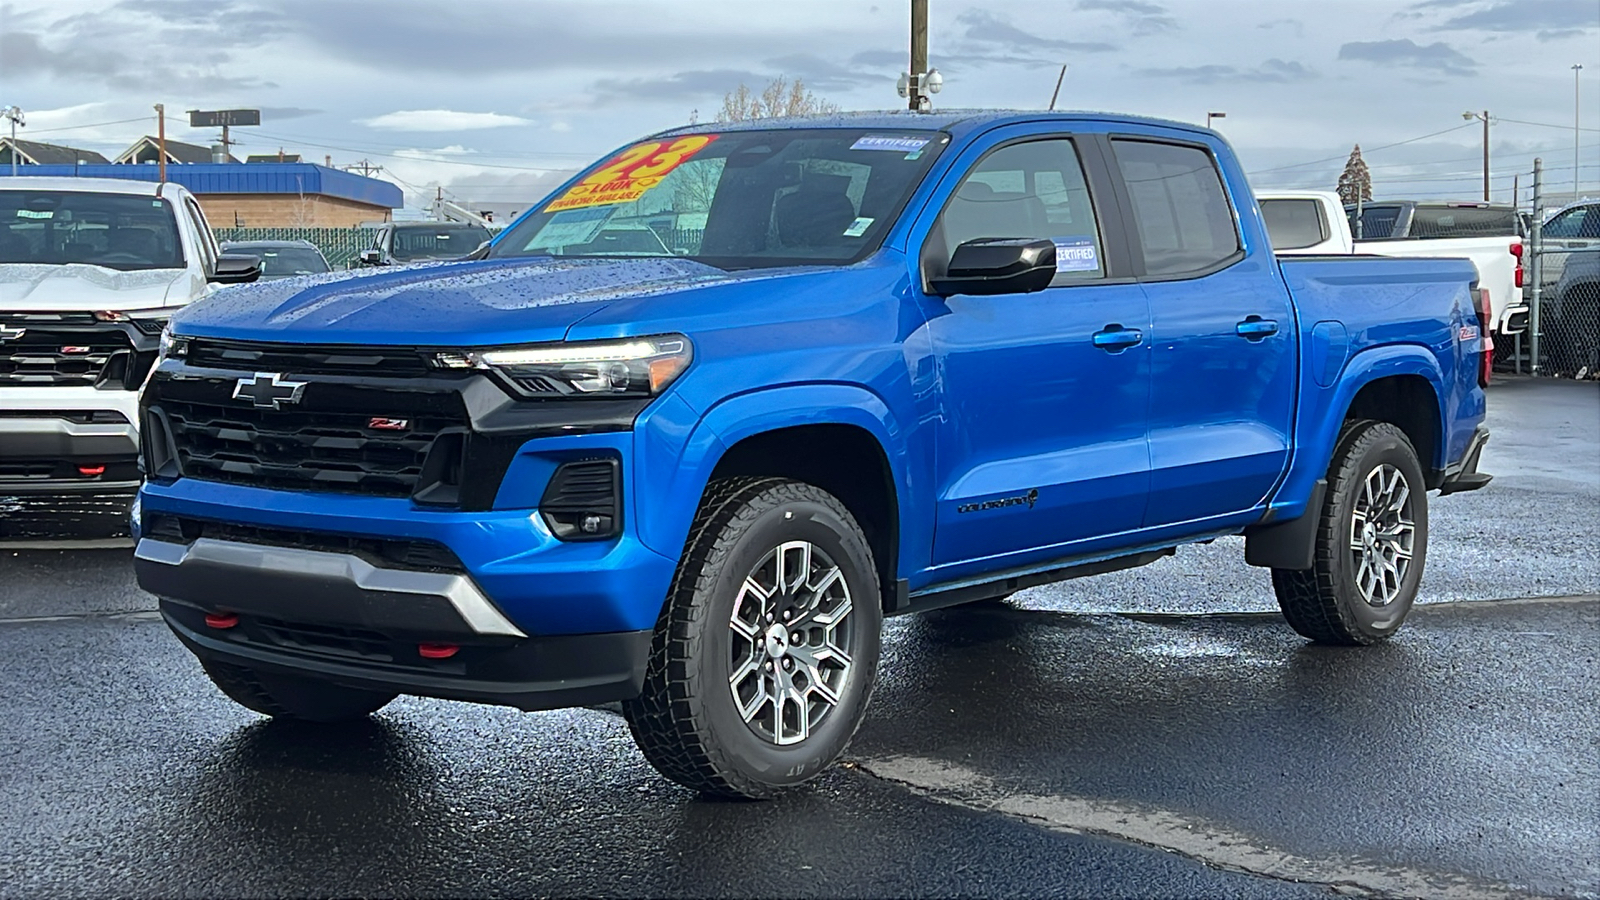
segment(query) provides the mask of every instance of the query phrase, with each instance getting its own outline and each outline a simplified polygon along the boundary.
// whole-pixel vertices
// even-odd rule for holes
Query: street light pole
[[[909,100],[909,110],[920,111],[923,97],[927,94],[924,82],[924,75],[928,70],[928,0],[911,0],[911,26],[910,57],[911,75]]]
[[[16,130],[19,125],[25,126],[25,117],[23,111],[18,107],[14,105],[0,109],[0,115],[9,120],[11,143],[10,147],[11,159],[11,175],[15,177],[17,173],[18,157],[18,150],[16,144]]]
[[[1463,118],[1468,120],[1477,119],[1481,120],[1483,124],[1483,198],[1485,202],[1490,201],[1490,165],[1489,132],[1490,116],[1489,111],[1484,110],[1481,114],[1469,111],[1463,113]]]
[[[1583,68],[1582,64],[1576,64],[1571,67],[1574,72],[1574,136],[1573,201],[1577,201],[1581,195],[1579,179],[1580,171],[1579,165],[1580,159],[1580,106],[1579,101],[1580,79],[1580,73]]]
[[[1208,129],[1212,127],[1212,120],[1215,118],[1224,118],[1227,114],[1224,112],[1208,112],[1206,115],[1206,126]]]

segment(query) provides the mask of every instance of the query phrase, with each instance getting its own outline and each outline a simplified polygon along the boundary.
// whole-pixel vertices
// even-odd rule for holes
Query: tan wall
[[[367,222],[388,221],[392,215],[389,208],[320,195],[308,195],[214,194],[196,196],[211,226],[215,228],[244,227],[255,228],[278,227],[354,227]]]

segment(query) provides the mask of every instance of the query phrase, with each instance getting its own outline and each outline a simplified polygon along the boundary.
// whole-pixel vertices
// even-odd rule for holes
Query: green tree
[[[1347,204],[1370,201],[1372,197],[1372,183],[1369,169],[1362,157],[1359,145],[1356,143],[1338,180],[1336,190],[1342,201]]]

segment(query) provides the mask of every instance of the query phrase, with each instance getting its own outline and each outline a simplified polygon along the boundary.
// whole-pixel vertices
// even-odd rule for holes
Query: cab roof
[[[665,130],[653,137],[687,134],[810,128],[873,129],[896,131],[942,131],[958,137],[971,132],[1005,124],[1054,120],[1066,122],[1087,120],[1142,126],[1157,126],[1187,130],[1200,134],[1212,134],[1211,130],[1191,123],[1100,111],[1064,110],[1052,111],[1032,110],[950,109],[923,113],[906,110],[863,111],[811,116],[762,118],[729,123],[707,122]]]
[[[50,191],[104,193],[154,197],[161,193],[188,193],[182,186],[170,181],[165,183],[165,192],[158,192],[158,182],[92,177],[64,177],[22,176],[0,176],[0,191]]]

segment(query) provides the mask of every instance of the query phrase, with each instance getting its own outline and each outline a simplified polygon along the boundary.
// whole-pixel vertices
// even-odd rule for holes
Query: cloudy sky
[[[343,166],[367,158],[407,188],[407,202],[420,205],[436,183],[461,199],[535,199],[573,168],[638,135],[716,113],[724,94],[742,82],[757,86],[778,75],[802,78],[818,94],[850,110],[895,107],[894,79],[906,66],[909,0],[359,0],[0,0],[0,105],[15,104],[28,111],[23,137],[116,152],[155,128],[151,104],[165,103],[173,137],[208,144],[215,132],[187,129],[182,110],[255,107],[264,111],[261,128],[235,130],[245,152],[290,151]],[[1462,119],[1464,109],[1491,111],[1496,199],[1510,199],[1513,174],[1530,172],[1534,155],[1545,157],[1553,189],[1572,190],[1574,64],[1582,63],[1582,181],[1600,194],[1600,0],[931,0],[930,57],[947,79],[937,107],[1044,108],[1063,64],[1068,64],[1060,107],[1114,110],[1199,122],[1208,110],[1228,113],[1216,125],[1238,147],[1257,187],[1331,187],[1353,143],[1364,146],[1379,196],[1474,197],[1481,189],[1481,125]]]

